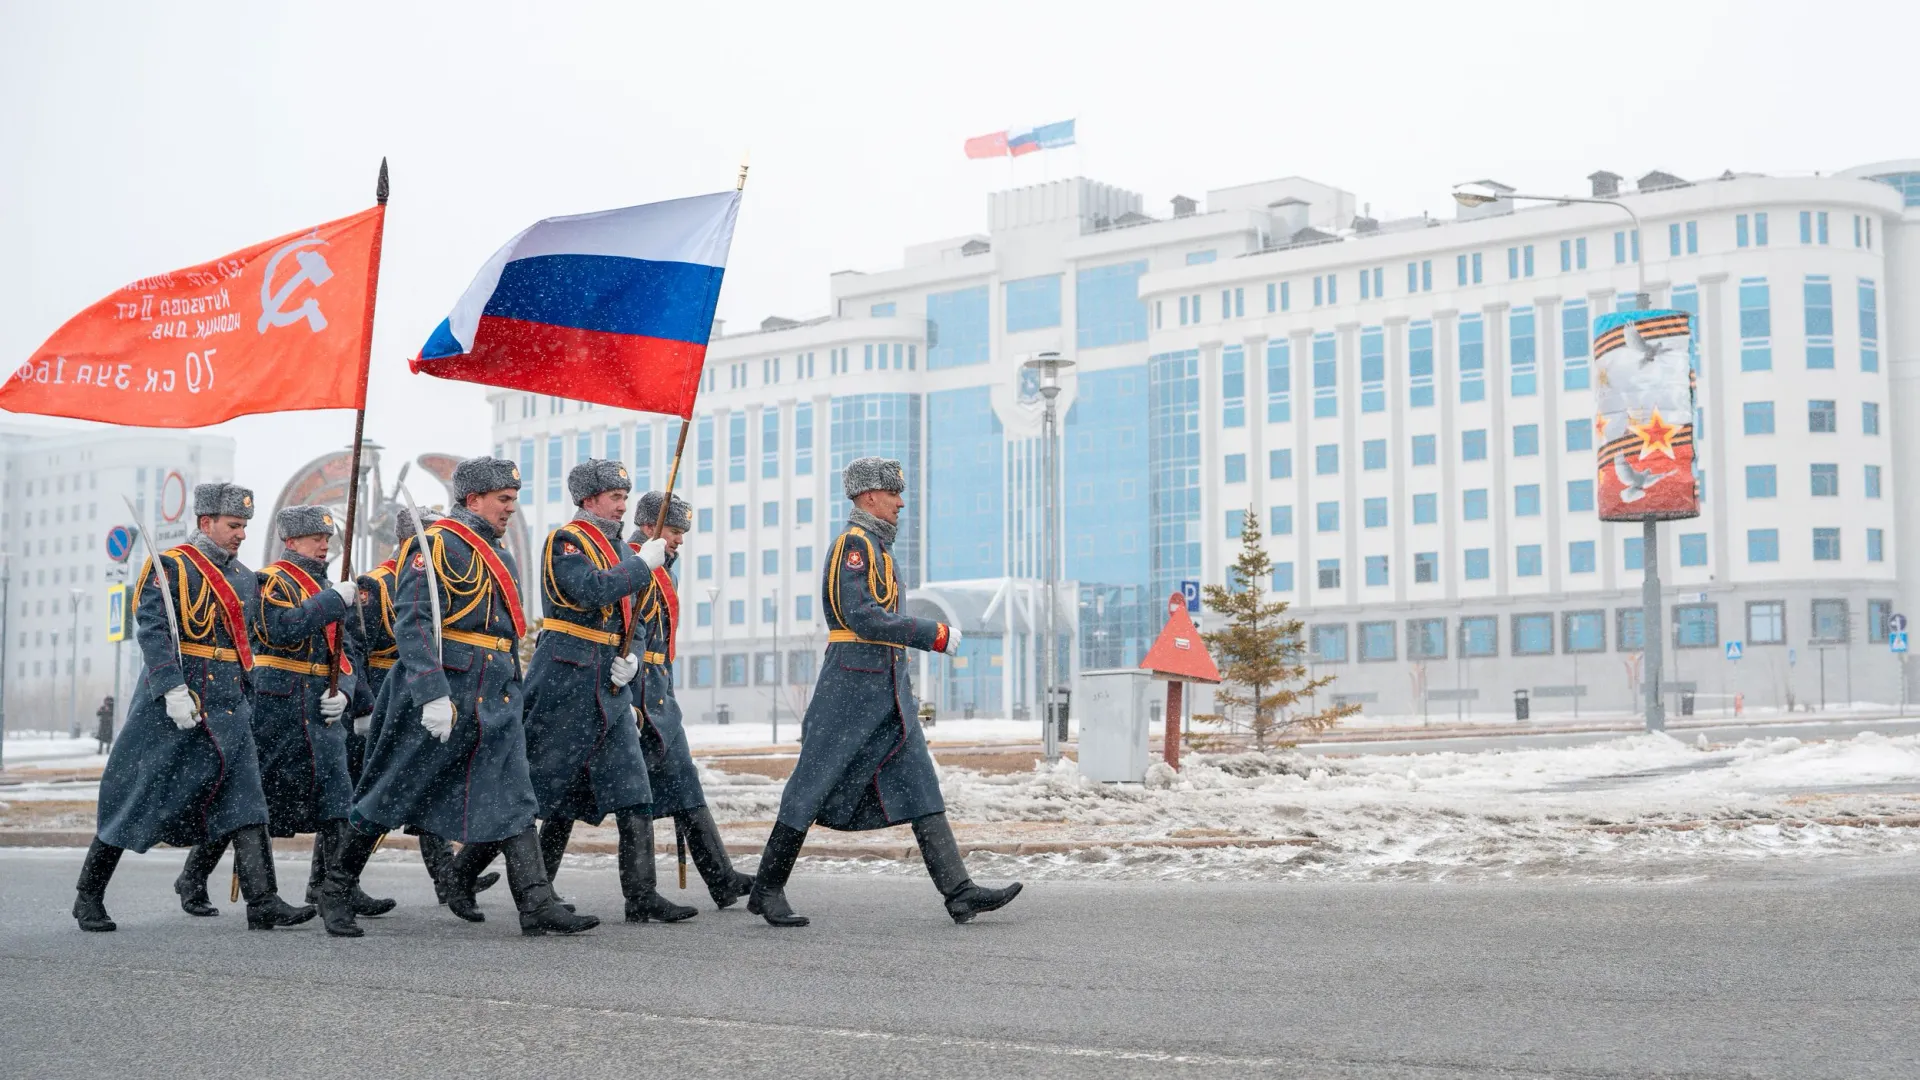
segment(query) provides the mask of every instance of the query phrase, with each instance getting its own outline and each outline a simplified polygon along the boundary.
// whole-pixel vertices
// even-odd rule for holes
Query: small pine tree
[[[1272,570],[1255,510],[1249,509],[1241,533],[1241,551],[1229,574],[1236,588],[1208,584],[1203,591],[1207,608],[1227,618],[1224,628],[1202,635],[1221,671],[1224,682],[1215,695],[1217,716],[1207,717],[1208,722],[1251,736],[1256,747],[1263,750],[1291,731],[1321,732],[1360,710],[1357,704],[1343,704],[1313,711],[1304,710],[1301,703],[1335,680],[1332,675],[1310,678],[1304,660],[1303,622],[1288,616],[1288,602],[1267,599],[1262,589]]]

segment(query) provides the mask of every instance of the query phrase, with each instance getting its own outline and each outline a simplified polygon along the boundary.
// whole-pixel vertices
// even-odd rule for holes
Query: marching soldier
[[[945,814],[933,762],[916,717],[907,648],[956,653],[961,637],[960,628],[899,613],[900,591],[890,553],[906,482],[900,462],[872,457],[853,460],[844,470],[844,492],[855,505],[823,568],[822,590],[829,645],[806,719],[800,759],[783,792],[779,812],[761,860],[747,906],[775,926],[805,926],[809,920],[794,913],[783,891],[811,824],[846,831],[878,829],[910,821],[925,863],[952,919],[959,924],[1006,905],[1020,893],[1021,884],[990,890],[972,883]]]
[[[235,485],[210,482],[194,489],[195,532],[188,540],[147,563],[136,582],[136,634],[144,663],[126,725],[114,745],[101,781],[97,833],[82,867],[73,913],[83,931],[116,930],[104,906],[104,893],[124,849],[144,852],[158,842],[186,847],[224,840],[233,844],[249,929],[296,925],[314,917],[313,907],[291,907],[278,896],[267,824],[269,817],[250,717],[249,671],[253,662],[248,633],[260,605],[255,575],[236,558],[254,508],[251,492]]]
[[[376,702],[386,676],[397,664],[398,648],[393,635],[394,619],[393,588],[398,564],[418,539],[412,512],[401,508],[395,518],[395,555],[359,577],[355,616],[346,622],[349,651],[370,698]],[[438,881],[453,854],[447,840],[409,825],[404,832],[416,837],[421,858],[433,879],[439,904],[447,902]],[[361,778],[366,752],[372,741],[373,714],[357,716],[347,737],[349,775],[356,786]],[[498,882],[498,873],[486,873],[476,881],[476,891],[482,891]],[[439,515],[423,511],[427,525]],[[316,866],[324,860],[316,853]]]
[[[358,595],[353,581],[326,586],[326,558],[335,527],[330,509],[322,506],[293,506],[280,510],[275,524],[284,548],[281,559],[258,573],[261,603],[252,626],[254,710],[251,717],[269,812],[268,833],[279,838],[314,832],[314,855],[307,892],[308,902],[316,902],[326,852],[343,828],[352,793],[347,757],[348,705],[356,716],[371,713],[373,700],[347,663],[338,676],[339,691],[329,690],[332,664],[341,653],[338,622]],[[201,915],[216,913],[204,903],[206,879],[227,846],[224,839],[195,847],[176,885],[185,911]],[[394,901],[357,894],[353,899],[357,914],[381,915],[393,909]]]
[[[575,820],[596,824],[612,813],[618,832],[618,864],[627,922],[677,922],[698,914],[696,909],[669,901],[657,892],[652,800],[647,767],[634,717],[633,681],[639,670],[639,658],[627,652],[636,594],[651,583],[653,569],[664,562],[667,543],[651,540],[632,555],[620,539],[631,482],[625,468],[615,461],[589,459],[576,466],[568,476],[569,492],[579,508],[574,519],[548,535],[543,556],[542,583],[545,616],[527,680],[525,721],[528,759],[542,819],[540,841],[549,880],[557,871]]]
[[[472,899],[477,868],[502,851],[523,934],[576,933],[598,925],[598,918],[577,915],[558,901],[547,878],[534,825],[537,804],[527,765],[517,644],[526,631],[514,563],[500,540],[516,508],[521,476],[508,460],[480,456],[459,463],[451,481],[457,507],[428,530],[426,550],[410,549],[396,579],[395,632],[399,660],[382,687],[373,743],[356,794],[349,830],[329,859],[319,902],[327,931],[334,936],[358,937],[352,892],[382,833],[408,824],[464,844],[442,877],[448,907],[465,920],[483,921]]]
[[[673,685],[674,634],[678,624],[678,598],[669,570],[691,522],[689,503],[674,496],[662,530],[655,536],[663,494],[649,491],[640,500],[634,523],[650,543],[665,540],[666,564],[653,570],[653,585],[641,596],[639,616],[645,639],[639,705],[641,716],[641,746],[648,762],[655,815],[674,817],[678,834],[684,836],[694,862],[717,907],[726,908],[750,893],[753,879],[733,868],[710,810],[691,755]]]

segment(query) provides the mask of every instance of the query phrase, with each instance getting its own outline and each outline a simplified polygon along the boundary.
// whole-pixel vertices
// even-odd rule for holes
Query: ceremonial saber
[[[403,483],[396,489],[413,521],[418,554],[422,559],[428,579],[428,588],[437,654],[443,653],[442,614],[438,592],[437,576],[433,559],[429,550],[421,514]],[[396,569],[396,587],[398,580],[398,569]]]
[[[130,498],[123,494],[123,500],[137,525],[136,530],[143,545],[148,550],[148,556],[159,586],[169,631],[181,672],[183,685],[185,681],[184,654],[180,647],[181,635],[170,582],[159,552],[155,549],[149,530],[140,524],[139,514]],[[200,720],[204,723],[204,713],[195,694],[195,709],[200,712]],[[137,613],[138,595],[132,599]],[[188,687],[190,695],[192,688]]]

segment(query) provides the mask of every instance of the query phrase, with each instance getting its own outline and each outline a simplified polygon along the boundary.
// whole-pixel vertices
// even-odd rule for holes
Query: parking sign
[[[1186,600],[1188,612],[1198,612],[1200,608],[1200,584],[1198,580],[1190,579],[1181,580],[1180,587],[1181,591]]]

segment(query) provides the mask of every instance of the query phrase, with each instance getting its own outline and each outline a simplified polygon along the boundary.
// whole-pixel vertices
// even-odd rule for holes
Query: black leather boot
[[[249,929],[262,929],[298,925],[314,918],[317,912],[313,906],[293,907],[278,896],[271,846],[265,827],[261,825],[249,825],[234,831],[230,837],[243,896],[247,902],[247,922]]]
[[[222,837],[216,840],[194,846],[189,851],[182,869],[173,886],[180,899],[181,907],[187,914],[200,917],[219,916],[220,910],[211,903],[208,892],[208,881],[230,843],[230,838]]]
[[[965,924],[979,914],[999,909],[1012,901],[1023,890],[1019,882],[1000,889],[988,889],[977,886],[971,881],[945,813],[937,813],[914,819],[912,825],[923,859],[936,886],[944,897],[949,915],[957,924]]]
[[[536,830],[530,825],[524,832],[504,842],[500,847],[506,862],[509,887],[519,912],[522,933],[527,936],[541,936],[548,933],[573,934],[594,928],[601,922],[597,917],[578,915],[560,904],[544,874],[544,864]]]
[[[367,834],[354,829],[345,819],[328,823],[331,845],[326,857],[327,873],[317,898],[327,934],[338,937],[360,937],[365,933],[355,922],[359,911],[355,901],[356,894],[361,895],[358,884],[359,878],[379,842],[380,834]]]
[[[475,842],[466,844],[446,863],[442,875],[436,879],[436,890],[443,898],[443,902],[457,917],[470,922],[485,922],[485,914],[478,909],[475,897],[480,872],[502,850],[499,842]]]
[[[784,896],[784,888],[805,840],[806,832],[776,822],[770,834],[752,885],[747,906],[750,913],[761,915],[771,926],[798,927],[808,925],[809,919],[794,912]]]
[[[409,829],[409,833],[416,836],[422,860],[434,881],[437,902],[443,905],[447,903],[447,897],[441,884],[442,875],[454,856],[448,841],[435,834]],[[496,872],[488,872],[479,875],[474,881],[472,891],[476,893],[486,890],[498,882],[500,875]]]
[[[643,922],[654,920],[671,923],[697,916],[697,909],[672,902],[657,891],[657,872],[653,840],[653,818],[633,807],[615,812],[618,835],[618,861],[621,886],[625,901],[625,919],[629,922]]]
[[[683,831],[694,863],[718,908],[727,908],[751,892],[754,879],[733,867],[716,824],[708,808],[703,805],[676,815],[677,823]]]
[[[353,830],[345,818],[322,822],[315,838],[314,870],[310,875],[306,896],[307,903],[319,904],[331,851],[338,848],[344,835]],[[359,880],[362,870],[356,870],[351,899],[354,915],[362,917],[377,917],[387,914],[398,905],[392,898],[375,898],[364,892]]]
[[[543,821],[539,828],[539,844],[549,884],[553,882],[561,865],[574,825],[573,819],[560,818]]]
[[[104,906],[104,893],[124,850],[95,838],[89,846],[77,884],[77,897],[71,913],[83,931],[94,932],[113,932],[118,926],[108,915]]]

